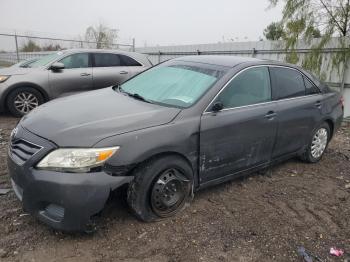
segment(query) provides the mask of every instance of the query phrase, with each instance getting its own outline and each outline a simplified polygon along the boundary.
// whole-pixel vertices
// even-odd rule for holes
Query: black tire
[[[309,140],[309,142],[305,151],[301,156],[301,159],[306,162],[311,163],[315,163],[321,160],[322,157],[328,145],[331,136],[330,129],[329,125],[325,122],[323,123],[315,129],[311,136]],[[326,130],[327,134],[327,138],[326,145],[322,152],[319,156],[314,156],[312,152],[312,144],[316,134],[320,129],[322,129]]]
[[[137,218],[143,221],[148,222],[156,221],[174,215],[185,208],[193,197],[193,172],[191,166],[184,160],[180,157],[171,155],[160,157],[149,160],[135,169],[133,173],[134,179],[130,184],[128,189],[127,200],[129,206]],[[172,186],[176,182],[179,187],[175,187],[182,189],[177,191],[183,190],[183,196],[181,192],[181,198],[175,198],[176,190],[170,193],[171,197],[179,200],[166,212],[160,212],[163,204],[168,199],[163,196],[170,192],[165,189],[169,189],[167,185]],[[166,181],[166,177],[169,177],[167,182],[163,184],[158,182],[162,179]],[[176,173],[170,178],[171,172],[175,172],[176,169]],[[158,202],[162,204],[156,204],[158,198],[162,199]],[[159,188],[163,185],[163,189]],[[164,204],[163,208],[167,206]],[[177,177],[180,179],[177,181]]]
[[[17,117],[21,117],[28,113],[32,110],[31,107],[33,107],[33,109],[38,106],[44,103],[44,99],[42,95],[39,91],[34,88],[30,87],[19,87],[14,90],[8,95],[6,100],[8,109],[11,113],[13,115]],[[27,107],[23,107],[23,108],[22,112],[18,106],[16,107],[18,101],[18,97],[24,95],[31,98],[31,104],[27,104]],[[26,109],[28,110],[23,110]]]

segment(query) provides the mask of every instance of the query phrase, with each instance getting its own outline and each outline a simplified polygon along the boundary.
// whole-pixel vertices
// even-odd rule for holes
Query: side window
[[[320,93],[319,89],[309,80],[305,77],[304,76],[304,81],[306,89],[306,95],[309,95],[316,94]]]
[[[76,54],[70,55],[60,60],[59,62],[63,63],[65,67],[65,69],[81,68],[85,68],[89,67],[89,54],[87,53],[80,53]]]
[[[291,98],[305,95],[305,89],[303,77],[298,71],[292,69],[276,67],[270,67],[271,73],[273,86],[277,97],[279,99]]]
[[[248,105],[270,101],[271,101],[271,90],[270,83],[269,72],[267,67],[257,67],[248,69],[237,75],[226,87],[219,95],[218,100],[223,104],[224,108],[231,108]]]
[[[111,67],[120,66],[121,64],[120,60],[119,55],[115,54],[105,53],[95,53],[94,56],[94,66],[97,67]]]
[[[121,62],[121,66],[142,66],[142,65],[132,58],[128,56],[124,55],[119,55],[120,60]]]

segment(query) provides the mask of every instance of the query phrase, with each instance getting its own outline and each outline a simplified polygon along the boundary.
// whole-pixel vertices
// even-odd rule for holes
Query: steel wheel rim
[[[18,94],[17,95],[14,100],[14,105],[17,110],[22,113],[25,114],[29,113],[30,111],[39,106],[39,101],[37,97],[33,94],[29,92],[22,92]]]
[[[324,152],[327,145],[328,139],[328,133],[327,129],[323,128],[319,128],[321,129],[318,129],[314,136],[312,140],[311,147],[311,155],[316,159],[320,158]]]
[[[168,169],[160,174],[154,184],[151,193],[151,206],[153,210],[158,216],[163,217],[167,217],[172,215],[178,211],[180,207],[184,204],[189,191],[190,186],[190,182],[179,170],[172,168],[173,169]]]

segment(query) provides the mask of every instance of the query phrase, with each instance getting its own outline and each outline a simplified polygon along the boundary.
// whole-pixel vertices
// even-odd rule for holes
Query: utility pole
[[[20,62],[19,53],[18,44],[17,35],[15,32],[15,36],[13,37],[15,37],[15,41],[16,49],[17,62]]]

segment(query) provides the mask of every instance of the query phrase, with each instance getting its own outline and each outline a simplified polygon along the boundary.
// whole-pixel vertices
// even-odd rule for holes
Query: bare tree
[[[101,23],[100,23],[96,26],[89,26],[86,31],[85,36],[86,41],[92,42],[96,42],[96,48],[100,49],[103,48],[111,48],[117,38],[117,31],[116,29],[112,29]]]

